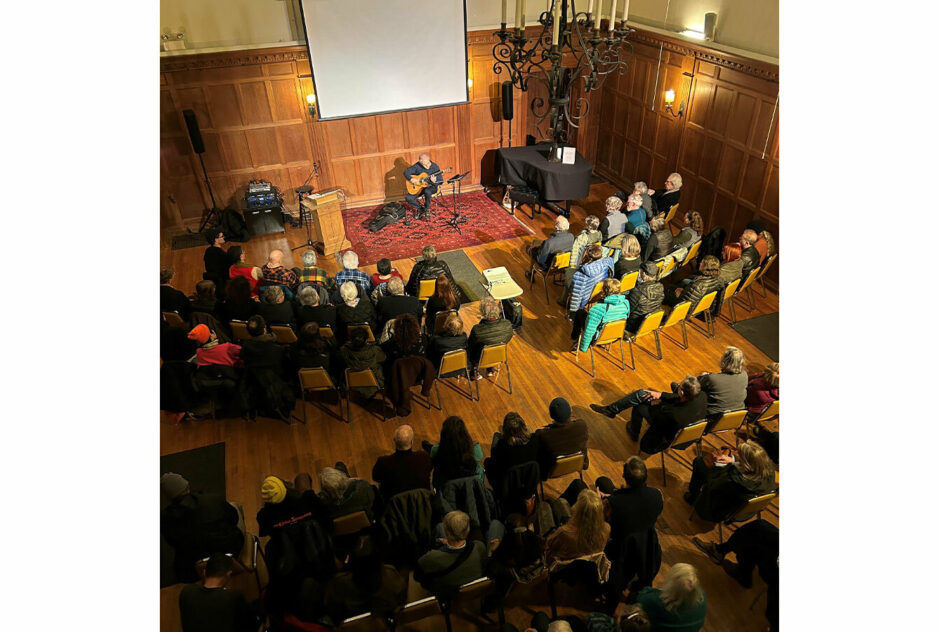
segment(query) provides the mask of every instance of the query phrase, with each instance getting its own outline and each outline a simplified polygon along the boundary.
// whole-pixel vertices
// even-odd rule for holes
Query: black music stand
[[[454,176],[445,182],[450,185],[452,190],[453,215],[451,219],[446,222],[457,230],[458,234],[462,234],[459,224],[468,222],[468,219],[460,214],[460,205],[461,181],[471,172],[469,171]]]
[[[306,231],[307,241],[300,245],[291,249],[291,252],[304,248],[310,248],[316,250],[318,244],[322,247],[322,243],[313,241],[310,232],[310,220],[309,211],[306,211],[302,203],[302,195],[307,195],[313,191],[313,188],[307,184],[313,175],[318,172],[318,166],[315,161],[313,170],[303,185],[295,189],[298,201],[298,215],[300,222],[306,226]]]

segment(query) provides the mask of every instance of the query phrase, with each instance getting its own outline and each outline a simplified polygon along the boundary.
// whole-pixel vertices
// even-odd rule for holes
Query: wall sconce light
[[[667,111],[673,116],[677,118],[683,115],[686,103],[682,101],[679,105],[677,113],[673,111],[673,107],[675,100],[675,91],[669,88],[665,93],[664,100],[664,104]]]
[[[472,78],[468,78],[467,83],[468,89],[472,89],[473,85],[473,80]]]
[[[308,105],[308,110],[311,117],[316,118],[316,98],[315,94],[311,93],[306,96],[306,100]]]

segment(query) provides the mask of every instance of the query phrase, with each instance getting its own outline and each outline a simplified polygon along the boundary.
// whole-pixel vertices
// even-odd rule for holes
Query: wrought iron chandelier
[[[494,74],[501,75],[505,72],[516,89],[526,92],[532,77],[544,82],[548,90],[548,101],[539,96],[533,97],[529,107],[535,117],[539,134],[553,142],[552,158],[556,156],[558,145],[567,144],[570,128],[578,128],[581,120],[587,115],[590,105],[583,95],[600,88],[607,76],[616,71],[620,75],[626,74],[633,47],[627,38],[633,30],[625,25],[629,0],[624,1],[622,19],[616,20],[617,0],[612,0],[610,8],[601,15],[602,0],[597,0],[597,12],[594,11],[595,0],[579,0],[579,5],[587,4],[587,11],[578,11],[574,0],[549,0],[547,8],[537,19],[542,28],[538,37],[531,40],[526,37],[524,27],[524,0],[516,0],[516,26],[510,30],[506,28],[506,0],[504,0],[501,27],[494,35],[500,40],[493,46]],[[571,102],[572,88],[583,78],[583,94]],[[563,59],[567,54],[574,65],[563,66]],[[606,25],[600,24],[606,16],[608,20]]]

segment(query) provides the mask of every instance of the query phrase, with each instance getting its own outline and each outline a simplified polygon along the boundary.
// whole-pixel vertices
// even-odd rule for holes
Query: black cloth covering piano
[[[588,197],[593,167],[580,152],[576,152],[575,164],[569,164],[548,161],[551,144],[546,142],[534,145],[498,149],[497,156],[500,183],[505,185],[534,187],[539,191],[542,199],[546,201],[568,201]]]

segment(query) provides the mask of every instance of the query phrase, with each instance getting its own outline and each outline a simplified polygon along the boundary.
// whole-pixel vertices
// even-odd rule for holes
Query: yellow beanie
[[[261,493],[262,499],[266,502],[277,504],[283,501],[286,496],[286,486],[282,480],[273,476],[268,476],[263,482],[261,489]]]

